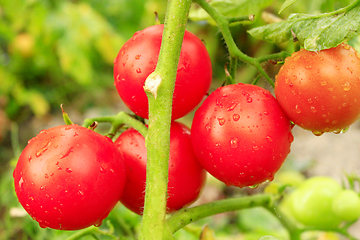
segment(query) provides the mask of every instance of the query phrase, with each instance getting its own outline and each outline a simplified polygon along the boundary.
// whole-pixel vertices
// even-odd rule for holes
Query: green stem
[[[165,225],[167,191],[168,173],[168,163],[170,148],[170,130],[173,93],[181,48],[191,2],[191,0],[169,0],[168,2],[161,47],[157,66],[154,72],[146,79],[144,88],[147,93],[149,104],[149,122],[148,133],[146,138],[147,158],[147,166],[146,183],[145,200],[143,218],[140,227],[139,239],[154,239],[159,240],[163,239],[164,223]]]
[[[263,69],[260,64],[260,60],[259,62],[258,59],[248,56],[242,52],[240,50],[237,46],[231,34],[229,27],[229,22],[226,17],[225,17],[208,3],[206,0],[194,0],[194,2],[195,2],[199,5],[214,19],[218,26],[223,36],[225,42],[228,48],[229,54],[230,52],[230,57],[234,58],[238,58],[245,62],[250,64],[256,68],[270,84],[274,87],[274,83],[273,81],[269,76]]]
[[[237,198],[220,200],[209,203],[186,209],[186,208],[181,210],[173,215],[166,221],[168,230],[173,233],[177,231],[190,223],[201,219],[207,217],[217,214],[231,211],[235,211],[247,208],[262,206],[264,207],[271,206],[273,201],[272,196],[267,194],[260,194],[256,195]]]
[[[75,240],[80,239],[85,236],[87,235],[94,234],[99,233],[97,234],[105,235],[115,240],[118,239],[118,238],[114,236],[112,232],[103,231],[98,228],[99,227],[92,226],[78,231],[76,232],[65,240]]]
[[[83,127],[89,128],[88,127],[95,122],[102,123],[106,122],[111,123],[112,126],[108,134],[109,138],[113,138],[117,132],[124,124],[128,125],[132,127],[145,137],[146,137],[147,133],[147,127],[140,121],[132,117],[126,113],[124,112],[119,112],[118,114],[111,116],[105,116],[90,118],[84,120]]]

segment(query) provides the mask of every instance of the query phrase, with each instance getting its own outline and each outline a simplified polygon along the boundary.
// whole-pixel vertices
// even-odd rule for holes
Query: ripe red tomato
[[[170,213],[187,206],[194,202],[199,196],[206,181],[206,172],[198,162],[192,150],[190,135],[190,131],[184,124],[173,122],[171,126],[170,135],[170,155],[169,166],[168,189],[167,212]],[[121,134],[115,142],[115,144],[123,155],[126,168],[127,179],[125,184],[124,193],[120,201],[129,209],[134,212],[141,215],[143,211],[146,177],[146,166],[147,162],[145,140],[143,136],[138,132],[131,128]]]
[[[279,103],[291,121],[303,128],[314,132],[317,136],[325,132],[339,132],[343,129],[347,128],[359,118],[360,114],[360,54],[347,44],[344,43],[334,48],[324,50],[317,52],[311,52],[304,49],[294,53],[286,59],[276,78],[275,87],[275,94]]]
[[[114,83],[121,98],[128,107],[136,114],[144,118],[148,118],[148,100],[143,88],[145,81],[149,74],[154,71],[157,63],[162,39],[163,25],[156,25],[137,32],[123,45],[114,61]],[[176,119],[185,115],[198,105],[206,94],[210,86],[212,77],[212,70],[210,57],[202,41],[193,34],[185,30],[185,33],[180,57],[175,85],[173,101],[172,119]]]
[[[34,220],[38,221],[41,227],[47,227],[64,230],[75,230],[85,228],[92,225],[98,226],[114,207],[122,195],[125,181],[125,169],[121,154],[110,139],[86,128],[76,125],[64,125],[41,131],[37,136],[30,140],[20,156],[13,174],[16,194],[21,204]]]
[[[196,112],[193,120],[191,133],[193,149],[200,162],[206,170],[216,178],[228,185],[232,185],[240,187],[257,185],[267,180],[272,180],[275,174],[281,166],[290,151],[290,146],[293,139],[290,122],[270,92],[257,86],[246,84],[236,84],[219,88],[208,97]]]

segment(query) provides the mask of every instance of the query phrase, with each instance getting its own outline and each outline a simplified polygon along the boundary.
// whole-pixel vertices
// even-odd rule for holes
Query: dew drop
[[[84,195],[84,192],[82,190],[78,190],[78,194],[82,196]]]
[[[315,136],[319,136],[323,135],[324,132],[318,131],[312,131],[312,132]]]
[[[310,109],[312,113],[316,113],[317,111],[314,106],[311,106]]]
[[[254,147],[253,145],[253,149],[256,151],[260,149],[259,146],[255,145]]]
[[[135,58],[137,60],[139,60],[141,56],[142,55],[136,55]]]
[[[269,136],[267,136],[266,139],[268,142],[273,142],[273,139]]]
[[[66,168],[66,170],[65,171],[69,173],[72,173],[72,169],[70,168]]]
[[[360,59],[360,53],[356,51],[355,54],[358,59]]]
[[[138,74],[142,72],[140,68],[136,69],[136,71]]]
[[[249,188],[254,189],[258,188],[259,184],[255,184],[251,186],[249,186]]]
[[[343,48],[347,50],[350,50],[350,46],[346,44],[343,44]]]
[[[324,80],[319,83],[323,86],[326,86],[327,85],[327,81]]]
[[[72,151],[73,147],[71,147],[59,158],[62,159],[69,156]]]
[[[227,109],[227,111],[231,111],[234,110],[237,105],[236,101],[235,103],[234,101]]]
[[[32,158],[29,154],[28,159],[28,161],[31,162]]]
[[[210,123],[205,126],[206,130],[210,131],[211,130],[211,126]]]
[[[44,177],[47,178],[50,176],[47,174],[45,174]]]
[[[240,115],[238,114],[234,114],[233,116],[233,120],[236,121],[238,121],[240,119]]]
[[[250,103],[254,100],[250,97],[247,97],[246,102],[248,103]]]
[[[295,112],[299,114],[300,112],[301,114],[301,110],[299,105],[296,105],[295,108]]]
[[[332,123],[334,125],[338,123],[338,121],[337,120],[333,120]]]
[[[350,91],[351,87],[350,83],[348,82],[345,83],[341,86],[343,86],[343,90],[346,91]]]
[[[237,137],[233,138],[230,140],[230,147],[233,148],[237,148],[238,146],[238,141],[239,141]]]
[[[290,132],[289,131],[288,138],[289,143],[292,143],[294,141],[294,137],[292,133]]]
[[[100,227],[102,224],[102,220],[101,220],[93,225],[96,227]]]
[[[67,130],[70,130],[72,128],[68,126],[63,129]]]
[[[46,188],[46,186],[44,185],[40,187],[40,190],[44,191]]]
[[[226,120],[223,118],[217,118],[218,121],[220,126],[223,126],[225,124]]]
[[[23,188],[24,181],[22,177],[21,177],[18,183],[18,185],[20,188],[21,191]]]

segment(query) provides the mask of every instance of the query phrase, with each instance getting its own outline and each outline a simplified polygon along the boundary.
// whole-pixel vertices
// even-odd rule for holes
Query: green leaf
[[[278,13],[279,14],[283,11],[288,7],[298,1],[296,0],[286,0],[280,9]]]
[[[213,0],[208,3],[216,9],[223,15],[230,18],[244,16],[249,15],[253,15],[257,16],[261,10],[271,5],[274,0]],[[190,11],[189,18],[194,21],[198,21],[207,20],[211,25],[216,25],[215,21],[201,8],[197,8],[197,9],[193,7]]]
[[[349,40],[360,33],[360,5],[358,0],[357,2],[351,6],[347,7],[331,13],[311,15],[309,14],[293,14],[285,21],[271,24],[252,29],[249,32],[253,37],[278,44],[293,39],[292,30],[302,46],[309,51],[317,51],[337,46],[339,44],[344,41]]]

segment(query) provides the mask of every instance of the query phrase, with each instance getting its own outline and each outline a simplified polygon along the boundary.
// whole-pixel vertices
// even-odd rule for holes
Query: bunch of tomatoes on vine
[[[159,109],[166,108],[162,96],[163,92],[171,92],[171,117],[155,120],[157,124],[169,125],[169,157],[166,164],[167,168],[166,208],[164,212],[170,216],[163,224],[174,233],[180,227],[198,219],[218,213],[256,206],[262,206],[277,214],[288,231],[290,239],[299,239],[303,232],[313,230],[335,231],[350,237],[346,229],[360,217],[360,195],[352,188],[345,189],[333,179],[326,177],[314,177],[306,180],[288,194],[286,186],[282,186],[271,192],[237,199],[228,199],[207,205],[187,208],[201,196],[208,173],[228,186],[256,188],[260,184],[271,182],[289,154],[294,137],[291,130],[296,125],[317,135],[344,132],[360,117],[360,54],[350,45],[345,42],[349,36],[339,39],[329,47],[313,50],[314,42],[308,41],[298,29],[296,22],[306,21],[309,17],[298,16],[286,34],[300,41],[301,49],[291,54],[283,52],[265,57],[256,58],[248,57],[232,44],[228,26],[230,22],[206,1],[198,0],[198,4],[219,24],[219,28],[230,51],[230,66],[225,83],[210,93],[212,78],[212,63],[205,44],[195,35],[186,30],[181,36],[181,49],[178,59],[166,59],[177,63],[176,76],[173,89],[162,88],[162,74],[156,75],[159,56],[162,52],[172,50],[162,48],[167,22],[149,27],[137,32],[121,48],[114,61],[114,85],[120,97],[132,113],[121,112],[113,116],[85,119],[83,126],[74,124],[63,109],[63,113],[66,124],[41,131],[37,136],[30,140],[21,155],[14,171],[15,191],[22,206],[40,226],[63,230],[79,230],[93,225],[99,226],[118,202],[136,214],[143,215],[145,210],[156,215],[156,210],[146,209],[145,198],[156,183],[156,178],[147,177],[148,146],[155,152],[164,150],[148,144],[150,137],[151,122],[153,111],[149,105],[149,94]],[[253,84],[235,82],[234,70],[236,63],[235,59],[240,59],[254,66],[273,87],[266,89],[257,85],[257,78]],[[260,68],[263,61],[277,62],[281,67],[274,81]],[[325,17],[340,18],[343,13],[348,15],[359,10],[359,0],[345,8]],[[110,122],[112,127],[105,137],[95,131],[96,126],[103,122]],[[196,108],[191,128],[176,120],[190,113]],[[254,36],[266,30],[260,28],[250,31]],[[184,214],[191,214],[188,220]],[[264,27],[271,30],[273,25]],[[251,16],[244,20],[251,21]]]

